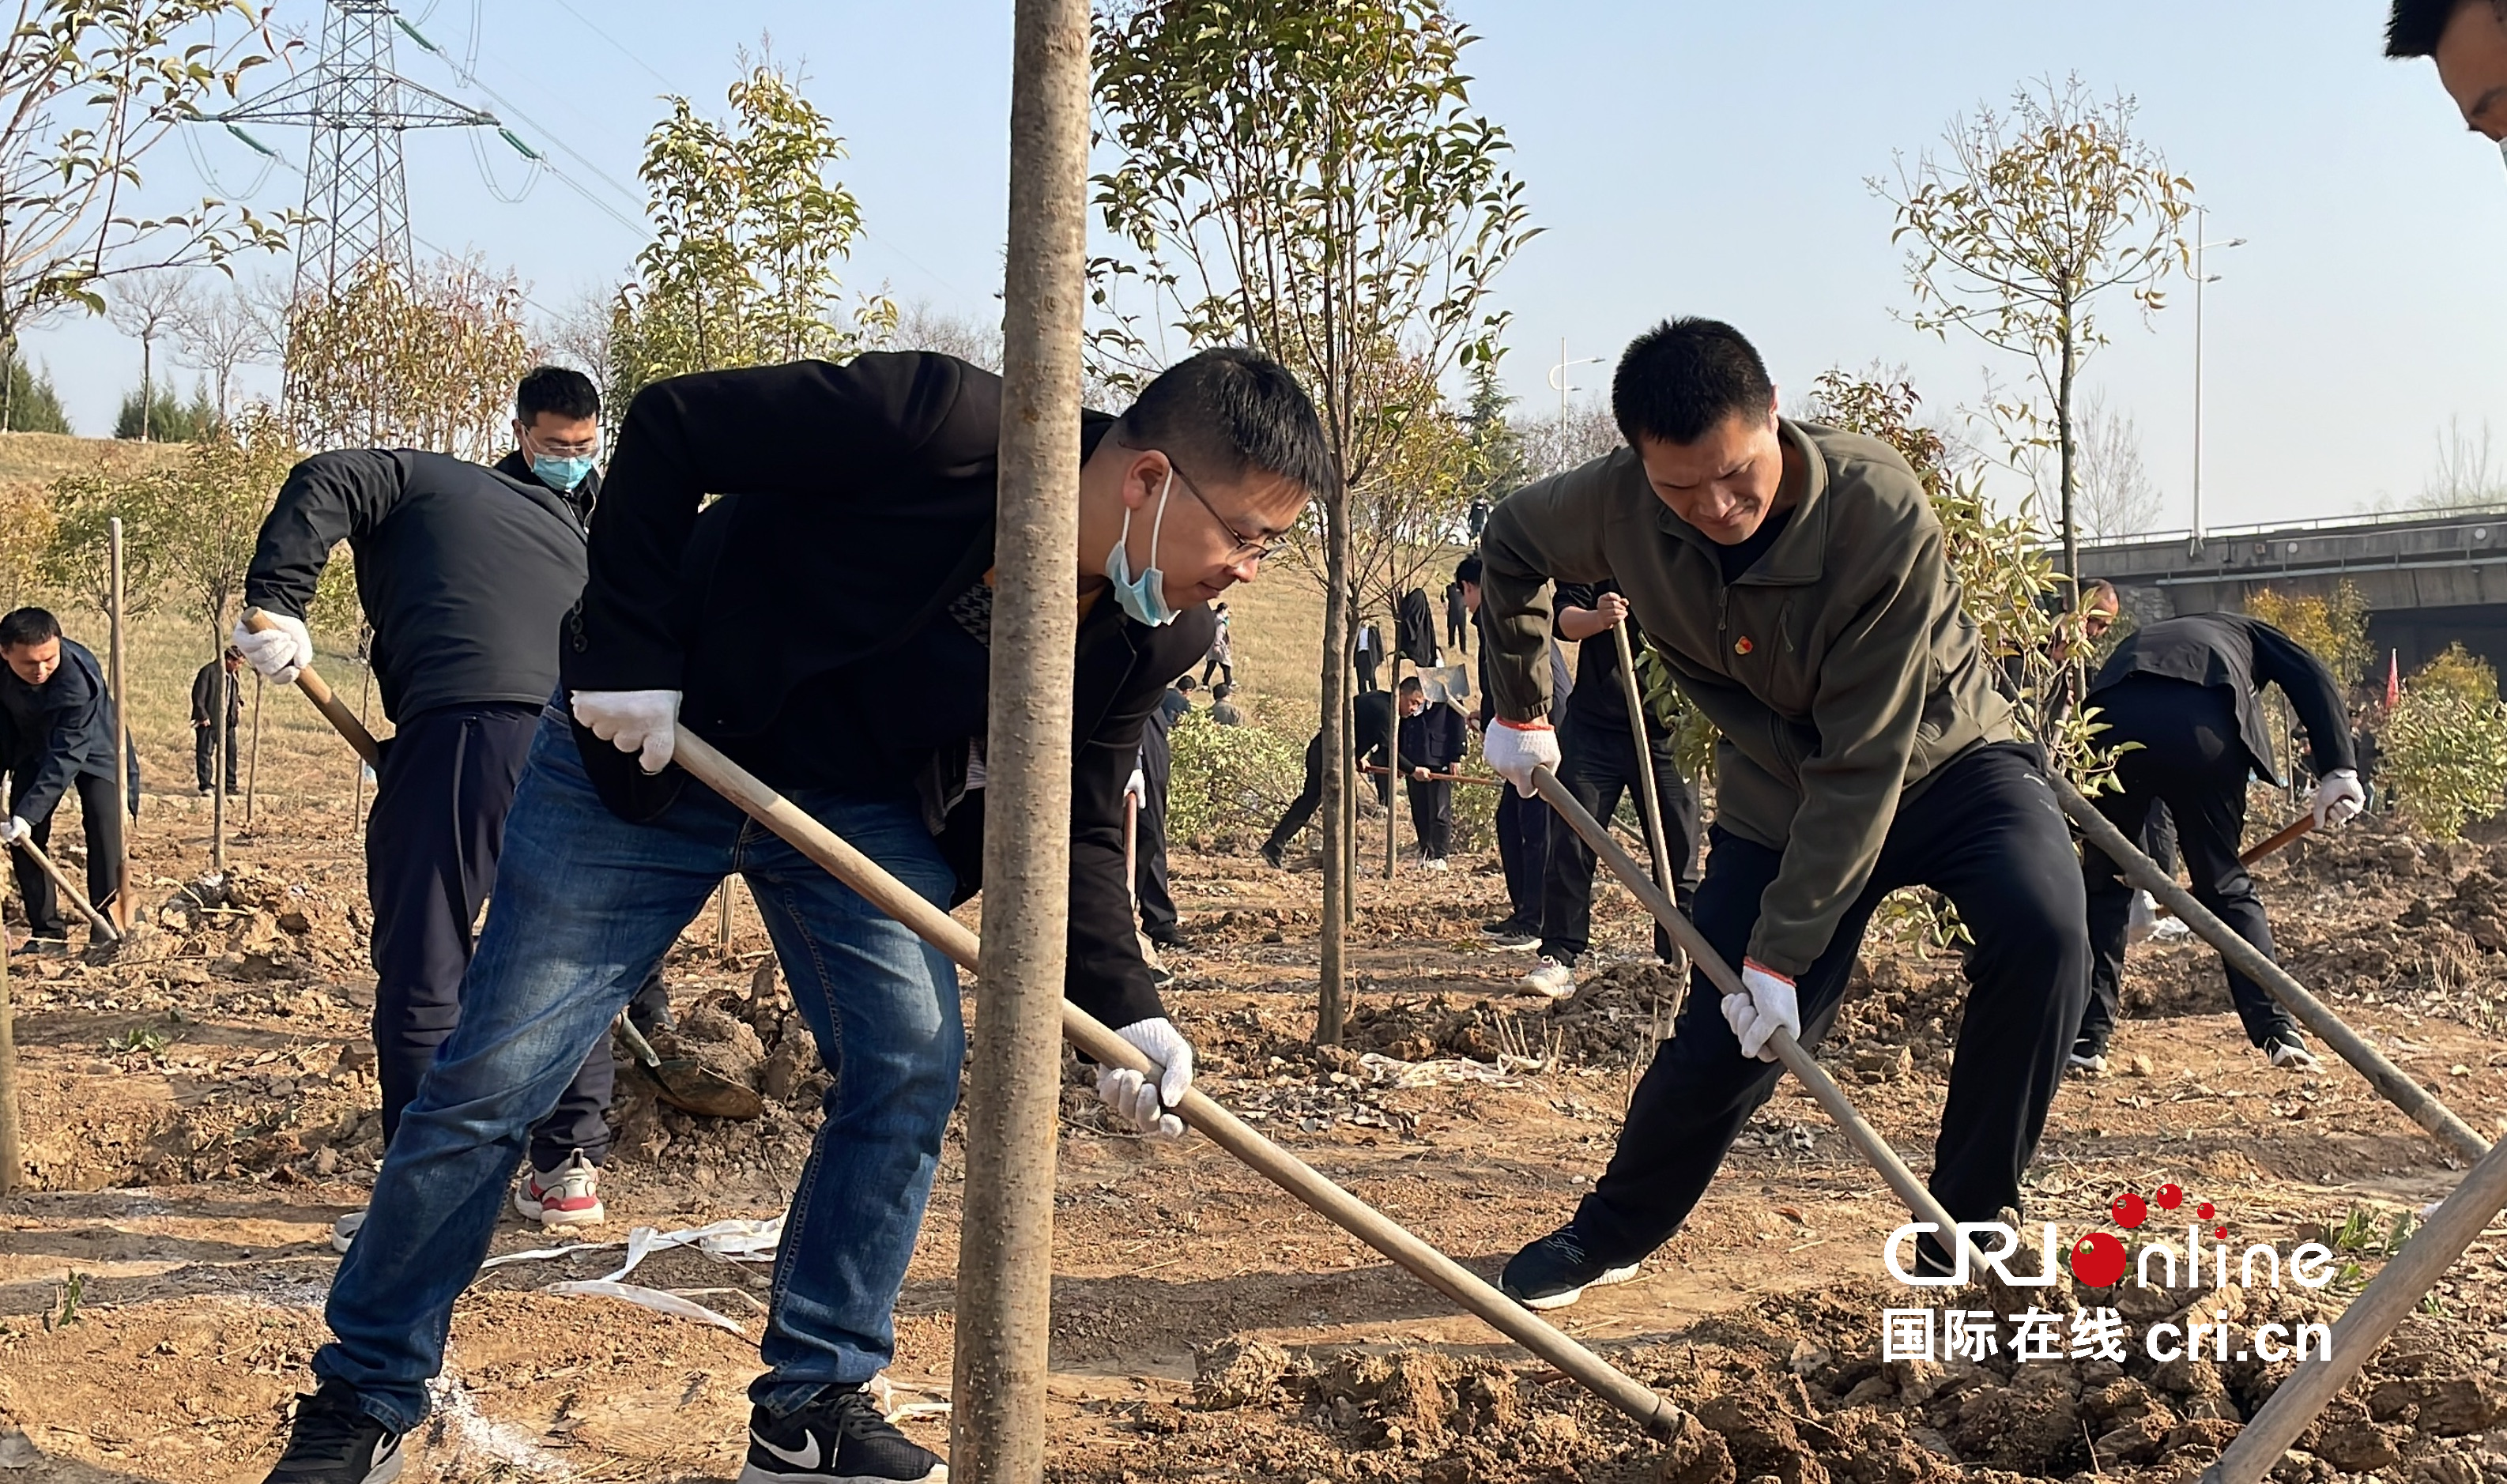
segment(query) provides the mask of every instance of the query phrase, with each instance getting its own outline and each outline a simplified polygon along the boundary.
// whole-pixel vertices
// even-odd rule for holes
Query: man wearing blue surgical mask
[[[563,368],[542,365],[525,376],[518,386],[514,423],[517,450],[493,467],[514,478],[535,480],[569,500],[587,515],[597,499],[600,477],[595,465],[600,447],[598,393],[587,377]]]
[[[508,813],[542,709],[558,685],[560,624],[577,600],[587,573],[586,525],[600,483],[589,466],[599,445],[599,393],[582,373],[542,365],[520,380],[515,402],[516,450],[490,468],[433,451],[348,448],[311,455],[292,469],[258,538],[245,597],[273,626],[257,632],[238,622],[232,642],[260,674],[285,685],[314,657],[304,618],[336,545],[349,545],[384,713],[397,729],[386,745],[365,836],[377,981],[374,1027],[385,1143],[393,1142],[419,1082],[462,1019],[461,980],[474,947],[472,926],[496,883]],[[589,1049],[558,1104],[535,1124],[515,1204],[525,1215],[548,1225],[585,1225],[604,1218],[597,1175],[609,1147],[613,1066],[606,1038]],[[361,1230],[364,1213],[349,1213],[334,1227],[334,1244],[345,1250]]]

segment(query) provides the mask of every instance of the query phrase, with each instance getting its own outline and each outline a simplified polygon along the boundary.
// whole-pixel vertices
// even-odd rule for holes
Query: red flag
[[[2399,683],[2398,649],[2389,651],[2389,670],[2385,694],[2385,705],[2390,710],[2399,701]]]

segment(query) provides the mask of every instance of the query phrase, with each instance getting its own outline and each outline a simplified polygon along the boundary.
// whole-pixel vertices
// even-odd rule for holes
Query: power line
[[[666,88],[684,93],[686,90],[654,67],[564,0],[552,0],[556,5],[614,49],[634,62]]]

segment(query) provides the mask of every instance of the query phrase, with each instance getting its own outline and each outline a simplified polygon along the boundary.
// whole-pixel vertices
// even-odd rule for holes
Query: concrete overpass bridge
[[[2201,612],[2243,611],[2247,596],[2263,587],[2287,595],[2329,595],[2345,580],[2362,595],[2371,613],[2370,634],[2380,660],[2397,651],[2405,673],[2457,641],[2507,672],[2507,507],[2340,518],[2205,531],[2198,545],[2184,531],[2096,541],[2082,546],[2084,577],[2102,577],[2119,587],[2126,611],[2142,622]]]

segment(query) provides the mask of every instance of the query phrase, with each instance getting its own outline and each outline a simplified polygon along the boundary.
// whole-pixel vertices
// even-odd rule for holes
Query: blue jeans
[[[368,1415],[404,1431],[426,1415],[425,1383],[440,1371],[454,1304],[482,1262],[532,1125],[553,1108],[591,1048],[724,876],[746,878],[803,1017],[837,1078],[786,1218],[752,1400],[780,1414],[800,1406],[827,1384],[868,1381],[893,1355],[892,1310],[920,1229],[964,1049],[952,963],[710,790],[693,782],[656,822],[636,826],[614,816],[594,793],[567,725],[545,714],[511,813],[490,918],[463,982],[461,1019],[404,1114],[378,1179],[368,1220],[336,1277],[325,1316],[335,1338],[313,1357],[316,1375],[351,1387]],[[867,799],[805,790],[792,801],[929,900],[945,906],[955,879],[910,799]]]

